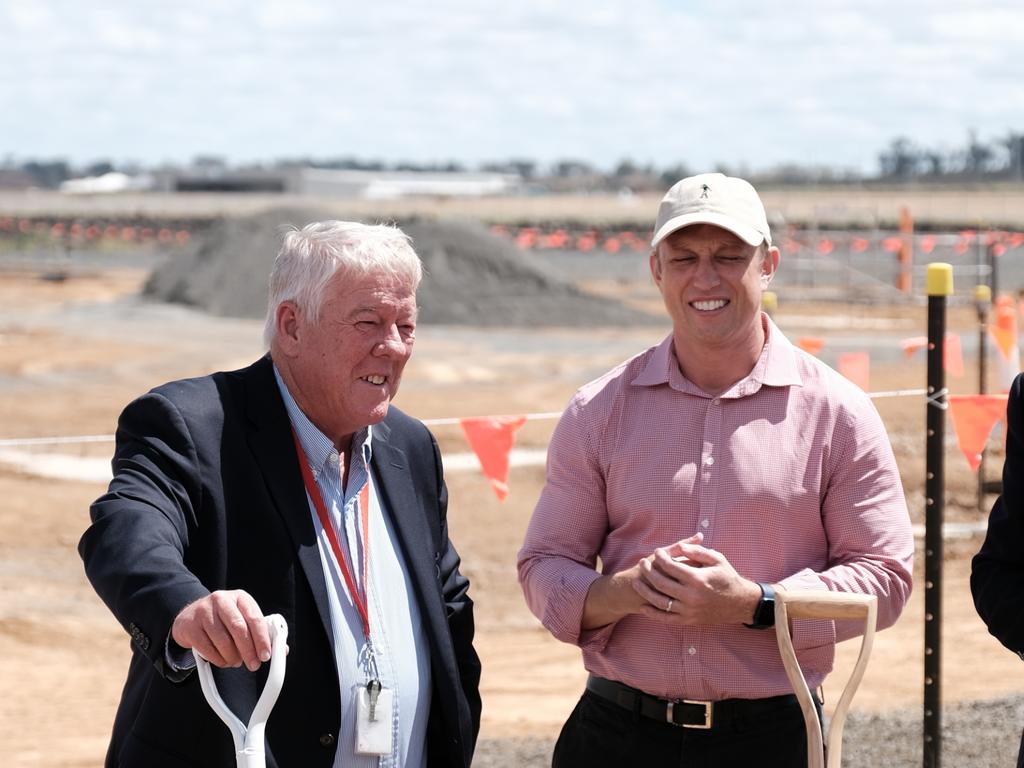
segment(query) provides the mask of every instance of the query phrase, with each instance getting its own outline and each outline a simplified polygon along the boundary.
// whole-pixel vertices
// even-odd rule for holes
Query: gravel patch
[[[948,768],[1014,768],[1024,721],[1024,695],[1010,698],[962,703],[945,707],[942,716],[941,763]],[[895,710],[879,715],[850,712],[844,731],[842,764],[844,768],[899,768],[923,765],[923,728],[921,710]],[[513,738],[509,739],[485,739],[478,743],[473,768],[527,768],[549,766],[554,739]]]

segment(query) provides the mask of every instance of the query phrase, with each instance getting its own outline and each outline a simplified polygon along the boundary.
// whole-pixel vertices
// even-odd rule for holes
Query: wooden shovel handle
[[[874,595],[805,590],[803,591],[783,591],[779,593],[785,603],[789,618],[838,619],[865,619],[877,599]]]
[[[804,716],[807,733],[809,768],[824,768],[827,753],[827,768],[840,768],[843,727],[853,695],[863,676],[872,647],[877,617],[877,600],[876,596],[848,593],[803,590],[789,591],[777,587],[775,600],[776,636],[784,667],[799,701]],[[863,619],[864,629],[859,657],[840,698],[830,724],[827,738],[823,744],[821,728],[816,706],[799,665],[790,633],[790,618],[829,619]]]

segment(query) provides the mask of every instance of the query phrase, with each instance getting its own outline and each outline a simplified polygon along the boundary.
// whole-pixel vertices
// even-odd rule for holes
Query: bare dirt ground
[[[0,744],[0,762],[7,766],[99,766],[102,758],[129,655],[129,640],[86,583],[76,549],[90,502],[105,489],[102,483],[45,479],[0,462]],[[0,273],[0,438],[111,433],[119,410],[130,398],[167,379],[242,365],[259,356],[259,322],[216,319],[178,308],[143,305],[131,297],[144,279],[143,271],[126,269],[77,275],[63,282],[44,281],[32,271]],[[520,738],[552,739],[578,697],[585,679],[577,650],[552,640],[525,608],[515,578],[515,555],[543,480],[543,467],[513,468],[509,500],[499,504],[483,477],[474,472],[449,472],[451,528],[477,601],[478,648],[483,660],[484,744]],[[487,330],[424,327],[404,381],[398,405],[420,418],[559,411],[576,387],[627,356],[660,339],[665,329]],[[975,614],[968,591],[969,557],[981,542],[977,536],[948,542],[944,596],[944,700],[947,704],[1024,693],[1022,663],[990,637]],[[922,706],[923,590],[918,588],[897,626],[876,636],[873,659],[852,707],[860,713],[881,713]],[[823,358],[842,345],[898,343],[900,337],[924,334],[924,309],[791,307],[776,317],[793,338],[805,334],[828,338]],[[915,523],[923,522],[924,400],[920,396],[877,400],[893,441]],[[947,449],[947,520],[983,521],[977,509],[975,479],[952,443]],[[924,357],[904,363],[898,356],[872,369],[872,391],[924,387]],[[837,699],[858,649],[854,641],[840,646],[837,668],[825,690],[830,703]],[[555,422],[530,421],[518,436],[519,447],[544,447]],[[436,429],[446,455],[469,450],[458,426]],[[108,457],[112,445],[44,449],[96,457]],[[973,314],[961,309],[951,314],[953,328],[971,334]],[[953,391],[972,391],[971,360],[966,379],[950,381]],[[989,466],[1001,465],[997,445]],[[827,324],[821,318],[839,316],[844,322]],[[1003,754],[992,765],[1013,762]]]

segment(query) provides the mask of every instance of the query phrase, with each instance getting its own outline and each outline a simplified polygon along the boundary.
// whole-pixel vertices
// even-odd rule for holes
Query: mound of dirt
[[[491,234],[481,224],[457,221],[417,220],[399,224],[412,240],[426,270],[417,296],[422,323],[485,326],[596,326],[652,324],[661,320],[612,300],[587,294],[547,269],[536,257]],[[269,211],[252,217],[225,219],[211,226],[193,250],[179,254],[154,271],[143,290],[146,295],[159,300],[196,306],[218,315],[262,319],[266,310],[268,276],[285,227],[336,216],[320,212],[288,210]]]

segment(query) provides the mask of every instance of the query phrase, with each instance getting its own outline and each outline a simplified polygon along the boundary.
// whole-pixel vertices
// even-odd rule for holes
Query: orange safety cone
[[[1008,392],[1016,375],[1020,372],[1020,357],[1018,337],[1017,311],[1013,299],[1005,294],[997,297],[993,321],[990,327],[990,333],[999,352],[997,356],[996,380],[999,391]]]
[[[839,355],[837,362],[837,371],[868,393],[869,390],[870,374],[870,356],[868,352],[849,352]]]

